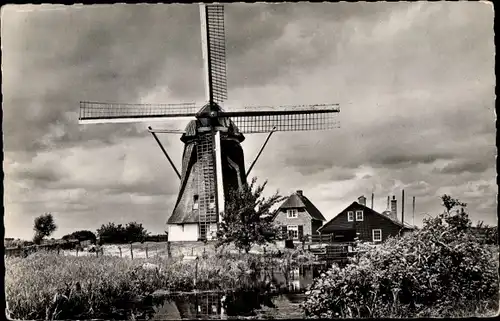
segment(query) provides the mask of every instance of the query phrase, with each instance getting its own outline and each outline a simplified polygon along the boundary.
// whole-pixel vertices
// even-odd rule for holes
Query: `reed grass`
[[[177,291],[204,290],[231,290],[254,289],[260,286],[256,279],[257,272],[273,265],[278,269],[286,258],[265,258],[259,255],[243,255],[223,253],[218,255],[204,256],[192,261],[185,261],[181,259],[149,258],[132,259],[107,256],[84,256],[80,257],[59,255],[53,253],[39,252],[24,258],[6,258],[5,288],[9,317],[16,319],[55,319],[128,318],[132,312],[135,316],[143,303],[157,290]]]

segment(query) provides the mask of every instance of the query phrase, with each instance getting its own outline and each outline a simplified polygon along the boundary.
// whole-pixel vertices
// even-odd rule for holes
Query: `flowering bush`
[[[498,253],[498,246],[484,246],[470,230],[470,222],[465,211],[455,213],[444,213],[435,218],[425,220],[423,228],[403,237],[390,239],[378,246],[359,245],[359,255],[344,269],[334,267],[317,279],[313,284],[303,307],[307,316],[327,318],[342,317],[384,317],[463,316],[480,312],[479,309],[498,309]]]

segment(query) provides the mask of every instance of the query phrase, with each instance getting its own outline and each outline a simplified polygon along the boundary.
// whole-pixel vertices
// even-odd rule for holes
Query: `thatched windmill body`
[[[172,213],[167,221],[170,240],[206,240],[212,238],[224,211],[225,195],[247,183],[248,172],[245,172],[244,155],[240,144],[244,139],[243,134],[254,133],[270,133],[267,139],[250,168],[255,164],[270,136],[275,131],[291,131],[322,130],[335,128],[337,124],[335,116],[340,110],[337,104],[298,106],[264,107],[245,107],[238,110],[226,111],[221,107],[227,96],[225,50],[224,13],[222,5],[207,5],[201,4],[200,9],[203,61],[204,59],[206,104],[198,111],[195,104],[137,104],[80,102],[80,123],[142,122],[188,117],[192,119],[182,133],[181,140],[185,145],[182,160],[181,174],[178,172],[170,158],[158,139],[155,133],[179,133],[179,131],[166,129],[149,129],[180,179],[179,193]]]

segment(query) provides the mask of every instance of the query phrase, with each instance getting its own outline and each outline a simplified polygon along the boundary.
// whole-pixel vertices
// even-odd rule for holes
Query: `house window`
[[[298,213],[297,209],[288,209],[287,212],[287,218],[297,218],[298,214]]]
[[[380,229],[373,229],[372,232],[372,238],[374,242],[381,241],[382,241],[382,230]]]
[[[194,195],[194,197],[193,210],[197,210],[199,207],[199,205],[198,201],[199,197],[198,195]]]
[[[299,238],[298,237],[298,226],[296,225],[288,225],[287,227],[288,235],[295,239]]]
[[[361,210],[357,210],[356,213],[356,221],[363,221],[363,211]]]
[[[352,211],[348,211],[347,215],[348,217],[348,221],[350,222],[354,221],[354,212]]]

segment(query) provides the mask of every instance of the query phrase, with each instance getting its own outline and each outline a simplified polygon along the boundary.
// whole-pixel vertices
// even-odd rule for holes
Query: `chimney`
[[[390,207],[391,213],[391,218],[396,219],[397,217],[397,201],[394,195],[393,196],[391,202],[391,209]]]
[[[387,204],[386,211],[390,211],[390,196],[387,196]]]
[[[405,199],[404,194],[404,188],[402,191],[402,212],[401,221],[404,225],[404,203]]]
[[[371,209],[373,209],[374,201],[374,193],[372,193],[371,196]]]
[[[363,194],[362,196],[358,197],[358,203],[364,206],[366,206],[366,199]]]
[[[303,196],[303,191],[301,190],[297,190],[296,193],[297,195],[302,196]]]

